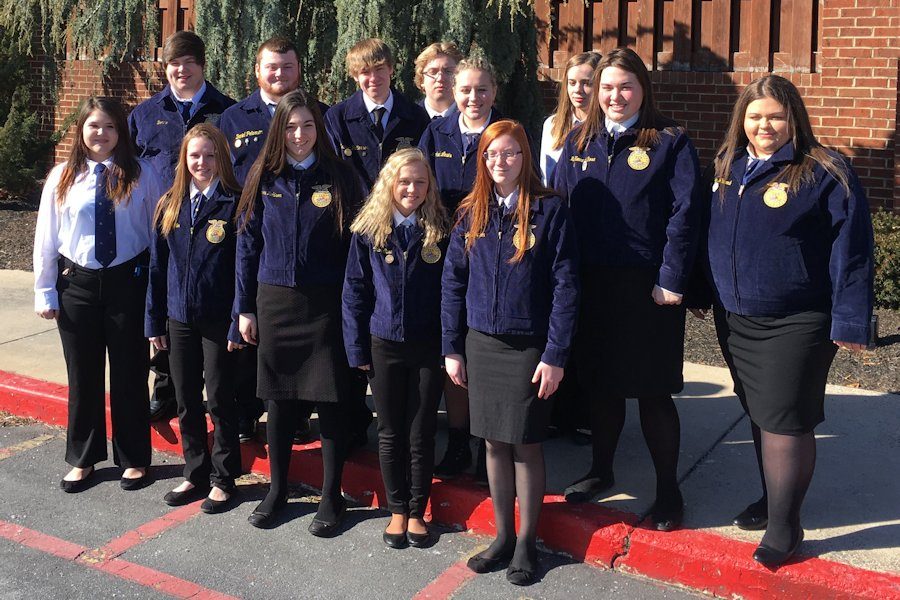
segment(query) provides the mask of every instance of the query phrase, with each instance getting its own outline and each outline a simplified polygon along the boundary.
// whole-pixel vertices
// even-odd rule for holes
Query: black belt
[[[149,250],[145,250],[133,258],[123,263],[114,266],[97,269],[92,269],[79,265],[65,256],[60,256],[60,264],[64,275],[73,275],[76,273],[81,273],[100,277],[113,276],[120,276],[126,274],[132,274],[135,276],[140,276],[144,270],[148,270],[150,254]]]

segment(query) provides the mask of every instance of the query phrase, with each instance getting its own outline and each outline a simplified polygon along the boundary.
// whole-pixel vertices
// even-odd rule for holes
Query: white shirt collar
[[[605,123],[608,133],[620,133],[626,130],[636,124],[640,116],[640,111],[625,121],[620,123],[610,120],[607,116],[605,119]]]
[[[490,122],[492,111],[492,109],[485,122],[485,124],[480,127],[472,129],[468,128],[465,124],[463,115],[464,114],[460,113],[458,121],[461,134],[481,134]]]
[[[417,217],[415,212],[411,213],[408,217],[403,216],[401,212],[395,208],[393,210],[393,222],[395,227],[398,227],[407,222],[411,226],[415,226],[417,222]]]
[[[453,106],[452,105],[443,111],[439,111],[433,108],[429,103],[427,97],[424,100],[424,107],[430,119],[437,117],[444,117],[452,110]]]
[[[261,87],[260,89],[260,94],[261,98],[266,105],[278,105],[278,100],[273,98],[266,93]]]
[[[201,86],[195,94],[190,98],[183,98],[178,95],[173,88],[170,88],[171,94],[174,99],[179,102],[183,102],[190,101],[192,104],[192,110],[196,107],[205,92],[207,88],[207,84],[205,80],[204,80]]]
[[[377,104],[363,92],[363,99],[367,110],[370,114],[376,108],[380,106],[386,108],[386,114],[391,114],[394,103],[394,99],[392,91],[390,91],[387,100],[382,104]]]
[[[316,156],[315,151],[312,151],[304,160],[298,161],[286,153],[287,160],[291,166],[295,169],[308,169],[314,164],[316,160]]]
[[[760,157],[756,156],[751,145],[748,142],[747,148],[748,158],[749,156],[748,164],[748,168],[752,161],[758,160],[767,161],[771,158],[771,155],[766,157]]]
[[[97,164],[101,164],[88,158],[86,160],[87,166],[87,170],[88,174],[93,174],[95,170]],[[112,155],[104,161],[101,163],[108,169],[113,163]]]
[[[511,211],[517,205],[517,201],[519,196],[519,191],[518,187],[508,196],[504,197],[499,195],[495,188],[494,193],[496,200],[497,198],[498,204],[503,204],[507,212]]]
[[[213,178],[209,185],[204,190],[199,190],[192,179],[190,186],[190,198],[195,198],[198,192],[202,192],[203,196],[208,199],[210,198],[212,193],[215,189],[218,182],[218,178]]]

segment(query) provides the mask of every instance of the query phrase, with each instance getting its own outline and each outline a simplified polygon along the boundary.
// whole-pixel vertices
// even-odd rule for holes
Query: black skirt
[[[470,414],[470,428],[472,435],[489,440],[514,444],[528,444],[542,442],[546,439],[552,408],[552,399],[539,399],[537,395],[539,387],[531,381],[546,344],[546,339],[532,336],[506,335],[493,336],[469,328],[465,345]]]
[[[717,333],[724,356],[734,379],[735,391],[752,421],[764,431],[787,435],[796,435],[809,432],[824,420],[824,398],[828,373],[837,349],[830,339],[830,315],[823,312],[804,312],[782,317],[748,317],[735,314],[720,308],[715,313]]]
[[[260,283],[257,296],[257,317],[259,334],[257,395],[264,400],[300,400],[314,402],[339,402],[348,398],[352,376],[343,345],[341,325],[341,288],[336,286],[295,288],[269,285]]]
[[[575,350],[581,387],[596,401],[609,396],[647,397],[679,393],[683,388],[683,369],[685,310],[682,306],[660,306],[653,301],[651,294],[657,278],[658,269],[593,267],[587,272],[582,272],[582,296]]]

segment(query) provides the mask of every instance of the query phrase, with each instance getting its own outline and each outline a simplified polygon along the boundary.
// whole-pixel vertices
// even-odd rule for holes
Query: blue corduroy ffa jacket
[[[575,132],[569,135],[554,173],[553,187],[568,201],[576,227],[582,268],[595,266],[658,268],[657,284],[672,292],[683,293],[696,255],[701,213],[698,208],[697,191],[699,172],[697,154],[688,136],[679,127],[659,125],[659,145],[645,150],[646,161],[630,159],[635,150],[637,130],[631,127],[616,138],[602,128],[598,136],[589,142],[583,152],[579,152],[574,143]]]
[[[152,243],[145,320],[145,336],[152,337],[165,335],[167,317],[190,325],[199,322],[223,322],[231,320],[235,286],[235,269],[236,233],[234,224],[237,196],[225,191],[220,184],[202,206],[193,225],[191,221],[191,199],[186,196],[182,202],[176,227],[169,235],[163,236],[157,226]],[[232,322],[228,336],[229,340],[242,343],[236,324]]]
[[[568,210],[559,197],[551,196],[532,201],[530,221],[536,242],[520,263],[509,263],[515,252],[513,241],[516,228],[513,215],[501,216],[495,200],[491,200],[490,215],[483,237],[479,237],[469,253],[465,252],[465,242],[469,227],[468,216],[452,231],[443,272],[441,312],[442,336],[442,350],[444,354],[465,354],[464,343],[467,327],[484,333],[547,336],[547,341],[541,361],[553,366],[564,367],[570,350],[576,322],[579,289],[577,263],[577,247]]]
[[[351,243],[343,290],[343,332],[347,356],[353,368],[371,363],[371,336],[398,342],[431,338],[438,340],[440,333],[441,275],[447,248],[447,239],[436,245],[439,256],[431,249],[426,262],[423,257],[423,242],[424,230],[417,226],[412,231],[408,248],[404,251],[394,230],[383,248],[375,248],[371,240],[355,233]]]
[[[873,234],[868,203],[855,171],[847,164],[850,193],[846,192],[839,182],[821,166],[816,166],[812,181],[787,194],[783,206],[768,206],[765,200],[766,192],[780,181],[779,173],[796,159],[794,146],[790,142],[776,152],[748,181],[741,196],[739,190],[748,162],[747,150],[741,150],[734,158],[729,180],[713,181],[707,191],[708,223],[705,260],[716,298],[726,310],[745,316],[783,316],[809,310],[822,310],[832,313],[831,338],[837,342],[868,343],[873,300]]]

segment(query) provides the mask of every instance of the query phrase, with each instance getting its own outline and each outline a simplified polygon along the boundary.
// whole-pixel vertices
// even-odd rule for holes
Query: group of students
[[[416,59],[416,82],[426,97],[417,105],[391,88],[394,63],[390,49],[379,39],[362,40],[347,53],[346,66],[360,91],[330,109],[300,87],[297,50],[281,37],[265,41],[256,56],[257,91],[236,105],[203,79],[204,43],[193,33],[180,32],[163,49],[169,87],[132,111],[129,125],[117,101],[90,97],[77,115],[77,136],[68,160],[52,169],[44,187],[35,240],[36,311],[58,322],[68,370],[70,404],[64,491],[85,489],[97,463],[106,459],[103,370],[109,353],[113,451],[126,490],[149,484],[148,343],[169,356],[185,453],[184,481],[164,496],[170,506],[203,499],[203,512],[218,513],[233,505],[240,464],[237,398],[242,378],[256,381],[251,395],[266,401],[271,486],[248,520],[257,527],[273,527],[287,501],[287,477],[297,423],[313,404],[318,415],[324,469],[321,502],[308,530],[324,538],[338,533],[346,507],[340,477],[358,425],[368,382],[377,412],[379,456],[390,518],[382,539],[393,548],[430,545],[425,516],[433,474],[452,476],[471,463],[469,434],[484,440],[484,466],[494,508],[497,538],[467,564],[479,573],[506,566],[508,581],[523,586],[535,581],[537,526],[546,484],[543,448],[559,382],[577,372],[577,401],[589,405],[594,457],[587,473],[564,490],[569,503],[593,501],[614,484],[613,463],[628,398],[636,398],[658,485],[649,520],[660,531],[680,527],[685,507],[676,476],[681,427],[672,395],[681,391],[686,306],[701,317],[712,305],[721,347],[751,422],[763,494],[733,521],[739,528],[767,530],[753,558],[772,567],[788,560],[802,540],[799,511],[815,465],[814,427],[824,419],[824,386],[837,346],[860,350],[868,340],[872,298],[872,235],[867,202],[851,166],[816,142],[800,94],[786,78],[765,76],[742,90],[715,161],[703,175],[686,130],[658,112],[645,63],[630,49],[576,55],[568,61],[557,110],[545,122],[539,152],[520,123],[502,118],[495,106],[497,76],[485,58],[464,58],[452,43],[434,43]],[[445,460],[435,468],[434,444],[438,407],[443,395],[451,428]],[[209,449],[202,393],[215,432]]]

